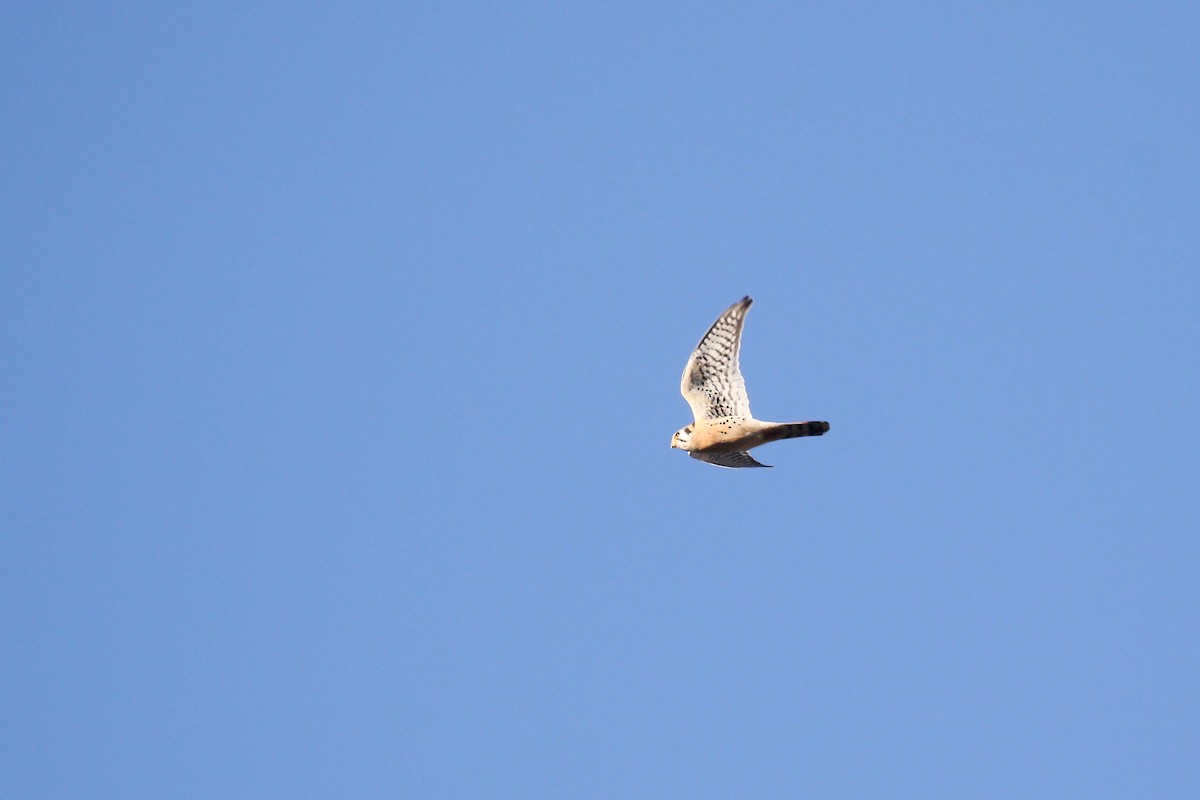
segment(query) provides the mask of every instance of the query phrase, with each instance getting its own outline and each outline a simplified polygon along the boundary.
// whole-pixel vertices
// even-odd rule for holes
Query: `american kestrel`
[[[670,446],[688,451],[691,457],[725,468],[767,467],[750,456],[749,450],[762,444],[788,438],[823,435],[830,427],[826,421],[779,423],[756,420],[752,415],[744,381],[739,368],[740,342],[745,316],[753,301],[747,296],[724,311],[700,341],[688,361],[682,376],[681,391],[692,410],[696,421],[673,433]]]

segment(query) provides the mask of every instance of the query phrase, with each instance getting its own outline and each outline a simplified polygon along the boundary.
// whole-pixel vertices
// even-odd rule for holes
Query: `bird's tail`
[[[796,423],[782,423],[766,431],[764,442],[769,442],[793,438],[809,436],[821,436],[831,428],[827,421],[808,421]]]

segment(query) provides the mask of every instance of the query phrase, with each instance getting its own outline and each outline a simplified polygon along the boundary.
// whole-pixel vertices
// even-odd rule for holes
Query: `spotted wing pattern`
[[[681,383],[681,392],[691,408],[696,421],[731,416],[752,417],[744,380],[739,369],[740,340],[745,316],[753,301],[747,296],[724,311],[698,344],[685,367]]]
[[[770,467],[757,461],[747,451],[732,451],[730,452],[691,452],[691,457],[720,467],[731,468],[741,468]]]

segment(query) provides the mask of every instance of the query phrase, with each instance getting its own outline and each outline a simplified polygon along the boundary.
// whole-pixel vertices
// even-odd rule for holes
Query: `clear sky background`
[[[0,523],[0,796],[7,798],[1192,798],[1200,796],[1200,224],[1200,13],[1194,3],[340,4],[8,3],[0,14],[0,342]],[[756,414],[771,420],[829,419],[830,434],[756,450],[772,470],[719,470],[668,448],[671,433],[691,419],[677,385],[688,352],[724,307],[752,294],[742,362]]]

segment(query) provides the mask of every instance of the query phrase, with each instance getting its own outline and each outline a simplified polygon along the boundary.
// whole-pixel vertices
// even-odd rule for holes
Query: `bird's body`
[[[724,417],[693,423],[688,449],[694,452],[726,452],[734,450],[747,450],[769,442],[787,438],[821,435],[828,430],[828,423],[822,422],[787,423],[772,422],[740,417]]]
[[[738,363],[741,336],[745,315],[753,301],[747,296],[724,312],[700,341],[686,365],[681,383],[681,392],[693,410],[695,422],[675,432],[670,446],[688,451],[692,457],[719,466],[733,468],[765,466],[749,455],[749,449],[777,440],[805,436],[820,436],[829,430],[829,423],[822,421],[780,423],[757,420],[751,414],[744,381]]]

